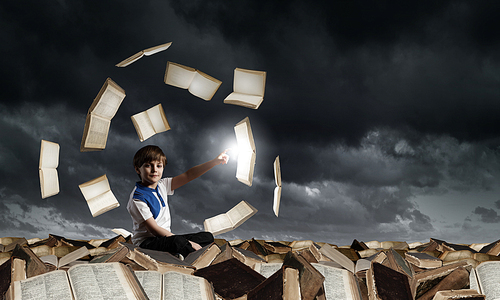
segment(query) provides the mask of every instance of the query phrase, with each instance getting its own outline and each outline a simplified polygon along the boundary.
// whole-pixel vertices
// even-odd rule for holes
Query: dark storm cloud
[[[487,223],[499,223],[500,221],[500,217],[496,211],[492,209],[489,209],[484,207],[478,206],[478,208],[477,206],[473,212],[473,213],[478,215],[481,217],[481,221]]]

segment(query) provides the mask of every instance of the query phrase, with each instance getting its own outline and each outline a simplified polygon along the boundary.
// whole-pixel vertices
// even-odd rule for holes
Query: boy
[[[192,234],[176,235],[170,231],[171,221],[167,196],[173,195],[175,189],[202,175],[215,166],[221,164],[227,164],[229,157],[226,150],[214,159],[200,165],[191,168],[183,174],[170,178],[162,178],[163,169],[167,162],[166,157],[159,147],[150,145],[139,149],[135,155],[133,161],[134,168],[142,181],[137,182],[131,194],[127,207],[133,221],[133,234],[132,241],[137,247],[168,252],[172,254],[181,254],[184,258],[190,253],[214,241],[213,235],[208,232],[200,232]]]

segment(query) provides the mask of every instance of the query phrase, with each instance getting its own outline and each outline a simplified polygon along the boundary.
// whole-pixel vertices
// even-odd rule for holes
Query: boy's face
[[[145,163],[139,168],[136,167],[136,172],[140,175],[142,182],[144,186],[152,188],[156,188],[158,182],[162,177],[163,170],[164,166],[162,162],[160,161],[151,161],[153,162]]]

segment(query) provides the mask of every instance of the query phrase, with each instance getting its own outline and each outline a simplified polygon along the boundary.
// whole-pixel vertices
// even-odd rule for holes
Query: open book
[[[317,263],[311,263],[325,278],[324,283],[323,283],[326,299],[349,300],[362,300],[361,293],[358,285],[357,280],[354,274],[345,269],[329,266],[325,264]]]
[[[121,67],[125,67],[129,65],[143,57],[144,55],[149,56],[165,50],[169,48],[172,43],[173,42],[168,42],[170,43],[167,43],[156,46],[140,51],[137,53],[129,57],[114,66]]]
[[[211,285],[205,278],[173,271],[162,273],[158,271],[135,271],[136,276],[150,300],[215,300],[215,295]]]
[[[281,183],[281,173],[279,156],[277,156],[274,162],[274,173],[276,186],[274,190],[273,210],[276,216],[278,217],[280,205],[281,193],[282,188]]]
[[[23,280],[14,282],[13,297],[14,300],[43,300],[47,299],[60,300],[69,300],[74,299],[78,300],[89,299],[95,300],[104,299],[116,299],[116,295],[120,295],[121,299],[148,299],[148,298],[130,268],[123,264],[116,262],[114,263],[80,264],[73,266],[66,271],[62,270],[56,270]]]
[[[165,83],[177,87],[188,90],[192,94],[209,102],[222,83],[222,82],[196,69],[171,62],[167,62],[167,66],[164,79]]]
[[[119,204],[116,198],[112,192],[106,175],[104,175],[97,178],[87,182],[79,185],[79,187],[83,195],[86,200],[93,217],[95,217],[119,206]]]
[[[234,129],[236,137],[238,148],[237,169],[236,174],[236,178],[241,182],[249,186],[252,185],[254,169],[256,157],[256,150],[252,132],[250,125],[249,117],[247,117],[235,125]]]
[[[80,150],[81,152],[103,150],[106,146],[107,138],[112,118],[113,118],[126,95],[124,90],[108,77],[107,79],[97,95],[89,109],[86,119]]]
[[[259,107],[263,100],[265,88],[266,72],[236,68],[234,71],[233,93],[229,94],[224,100],[224,103],[237,105],[250,108],[256,109]]]
[[[170,126],[166,118],[162,105],[159,104],[147,110],[136,114],[131,117],[134,126],[141,142],[158,133],[166,131],[170,129]]]
[[[112,231],[117,234],[121,235],[125,238],[129,238],[127,237],[132,236],[132,233],[125,229],[121,228],[113,228]]]
[[[480,293],[485,295],[487,300],[493,300],[500,299],[500,288],[498,283],[500,280],[500,261],[486,261],[479,264],[476,268],[472,268],[470,272],[470,288],[476,290]]]
[[[41,192],[42,198],[46,198],[55,195],[59,193],[59,184],[57,168],[59,163],[59,152],[60,148],[59,144],[43,140],[41,142],[39,165],[39,173]]]
[[[238,227],[255,214],[258,210],[256,209],[247,202],[243,200],[234,207],[227,212],[207,219],[204,222],[204,227],[205,231],[211,232],[214,236],[220,234],[230,231]]]
[[[49,264],[53,266],[57,269],[58,269],[67,265],[85,256],[90,255],[90,254],[89,250],[85,247],[83,246],[78,249],[67,254],[60,258],[55,255],[49,255],[41,256],[40,259],[42,261],[46,264]]]

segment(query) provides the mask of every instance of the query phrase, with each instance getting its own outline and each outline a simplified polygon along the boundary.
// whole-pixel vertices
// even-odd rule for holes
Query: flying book
[[[152,47],[141,51],[129,57],[114,66],[121,67],[125,67],[129,65],[138,60],[144,56],[149,56],[165,50],[169,48],[172,43],[173,42],[168,42],[170,43],[167,43]]]
[[[59,152],[60,148],[59,144],[43,140],[41,142],[39,165],[39,174],[41,191],[42,199],[58,194],[60,190],[59,185],[58,174],[57,169],[59,161]]]
[[[112,118],[113,118],[126,95],[124,90],[108,77],[107,79],[94,100],[88,111],[85,124],[80,150],[81,152],[90,151],[96,151],[105,149],[109,130]]]
[[[224,100],[224,103],[229,104],[237,105],[249,108],[256,109],[259,107],[263,100],[265,88],[266,76],[266,72],[236,68],[234,72],[233,93],[229,94]]]
[[[238,148],[237,169],[236,174],[236,178],[241,182],[249,186],[252,185],[255,161],[256,159],[256,150],[252,132],[250,125],[249,117],[247,117],[235,125],[234,129],[236,137]]]
[[[279,156],[277,156],[274,162],[274,173],[276,186],[274,190],[274,194],[273,209],[276,216],[278,217],[280,204],[282,186],[281,185],[281,173]]]
[[[93,217],[95,217],[112,209],[119,207],[119,203],[116,198],[112,192],[106,175],[104,175],[97,178],[87,182],[79,185],[79,187],[83,195],[86,200],[90,210]]]
[[[113,228],[112,231],[117,234],[121,235],[125,238],[129,238],[127,237],[132,236],[132,233],[125,229],[121,228]]]
[[[166,118],[162,105],[159,104],[147,110],[136,114],[131,117],[134,126],[141,142],[145,140],[158,133],[165,132],[171,128]]]
[[[256,209],[247,202],[243,200],[234,207],[227,212],[207,219],[204,222],[204,227],[205,231],[210,232],[215,236],[232,230],[238,227],[255,214],[258,210]]]
[[[167,84],[184,89],[187,89],[191,94],[207,101],[211,100],[213,96],[218,89],[222,82],[196,69],[168,61],[164,81]]]

